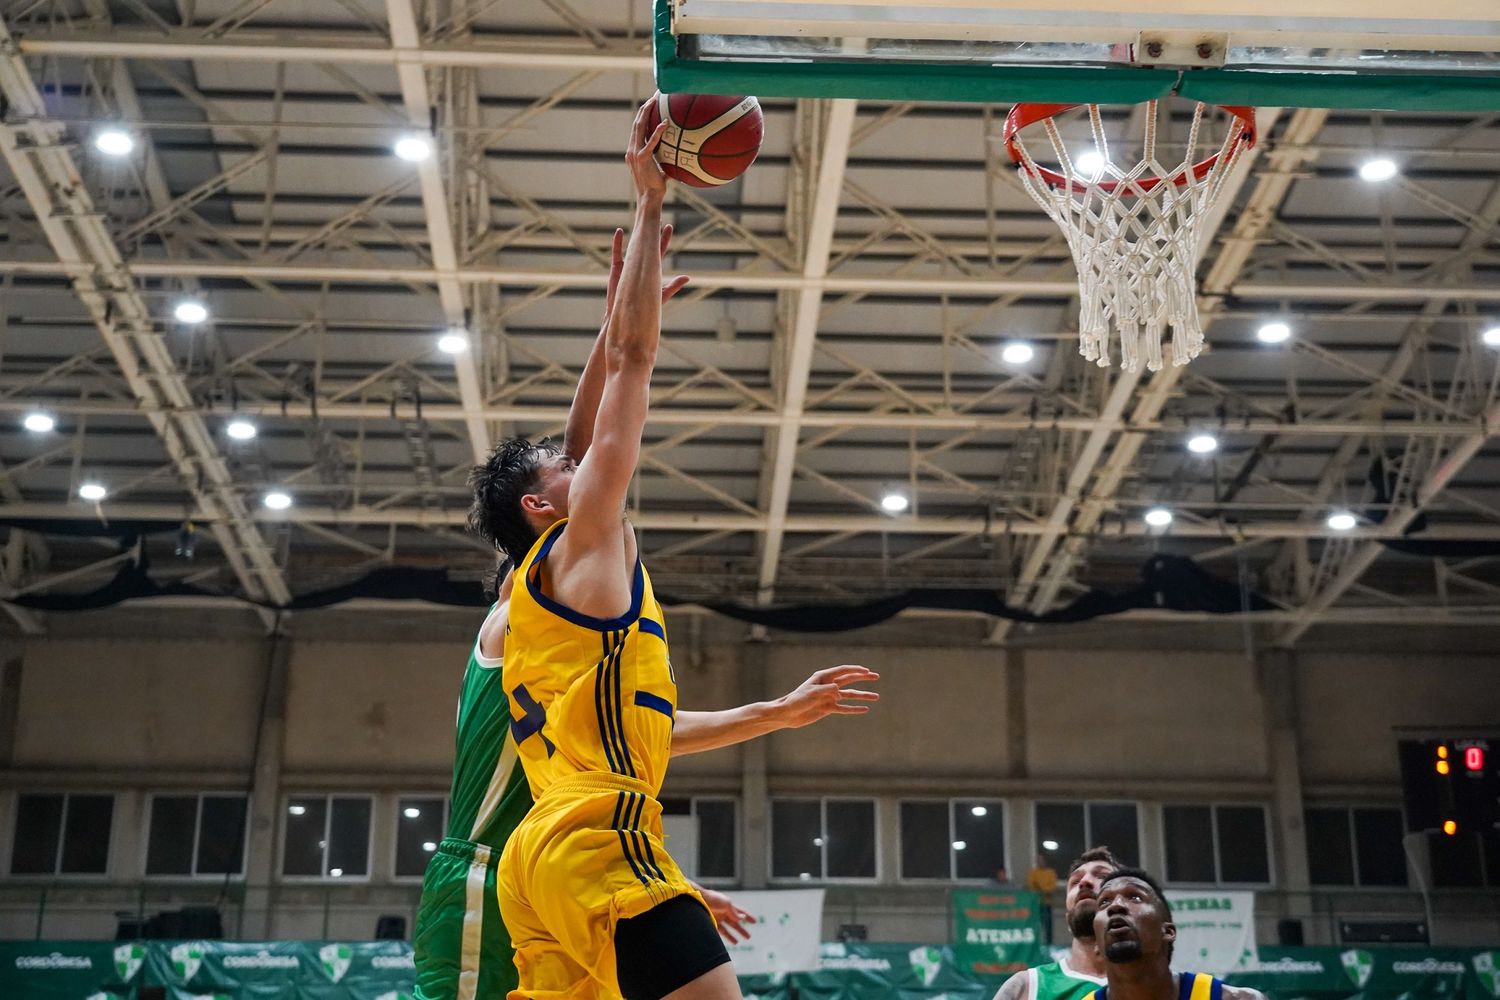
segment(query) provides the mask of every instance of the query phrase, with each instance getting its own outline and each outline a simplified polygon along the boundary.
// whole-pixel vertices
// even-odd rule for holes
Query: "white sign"
[[[1254,912],[1254,893],[1249,891],[1178,891],[1169,892],[1168,899],[1178,933],[1172,963],[1174,970],[1207,973],[1216,976],[1251,967],[1256,960]]]
[[[812,971],[819,967],[821,931],[824,889],[805,890],[733,892],[729,894],[734,903],[753,915],[756,922],[747,926],[750,939],[727,947],[737,975],[752,975]]]

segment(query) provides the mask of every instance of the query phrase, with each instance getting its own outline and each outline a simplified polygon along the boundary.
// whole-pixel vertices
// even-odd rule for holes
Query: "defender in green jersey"
[[[1100,846],[1087,851],[1071,864],[1066,885],[1065,912],[1072,940],[1068,953],[1054,962],[1026,970],[1007,979],[993,1000],[1082,1000],[1105,984],[1105,962],[1095,947],[1094,924],[1097,896],[1102,882],[1117,866],[1109,848]]]

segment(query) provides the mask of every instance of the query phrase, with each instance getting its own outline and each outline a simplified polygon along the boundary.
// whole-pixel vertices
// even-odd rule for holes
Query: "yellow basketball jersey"
[[[543,593],[541,580],[545,559],[566,528],[566,518],[551,526],[537,541],[519,569],[510,604],[505,649],[503,681],[511,706],[511,728],[533,796],[538,799],[560,778],[588,772],[620,775],[646,783],[655,797],[666,775],[677,696],[662,611],[638,555],[633,570],[630,609],[617,619],[598,619],[579,613]]]

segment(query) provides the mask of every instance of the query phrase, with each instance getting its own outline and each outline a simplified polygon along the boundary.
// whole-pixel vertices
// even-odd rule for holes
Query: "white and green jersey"
[[[1072,970],[1065,955],[1056,962],[1028,969],[1024,974],[1027,978],[1026,1000],[1082,1000],[1090,994],[1106,985],[1106,979]]]
[[[531,797],[510,731],[509,705],[503,688],[501,660],[483,656],[477,637],[463,679],[457,710],[455,760],[450,796],[448,837],[488,846],[497,854],[531,806]]]

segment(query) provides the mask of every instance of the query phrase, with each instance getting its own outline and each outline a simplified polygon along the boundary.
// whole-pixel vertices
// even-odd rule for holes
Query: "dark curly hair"
[[[534,442],[522,437],[513,437],[497,445],[484,463],[473,468],[468,480],[473,496],[467,519],[469,529],[492,545],[514,565],[519,565],[539,537],[521,509],[521,498],[540,487],[539,469],[543,460],[559,452],[549,439]]]

